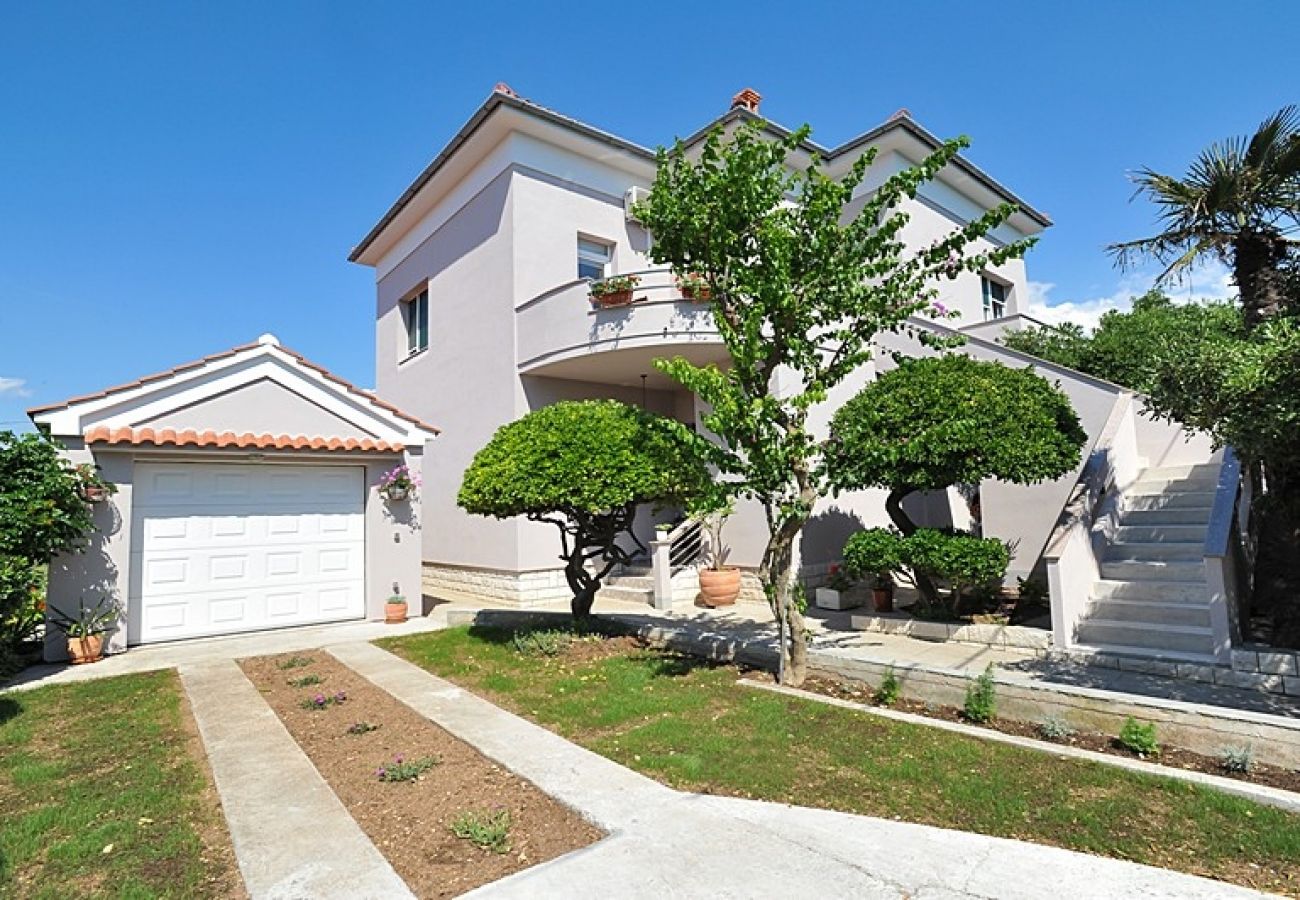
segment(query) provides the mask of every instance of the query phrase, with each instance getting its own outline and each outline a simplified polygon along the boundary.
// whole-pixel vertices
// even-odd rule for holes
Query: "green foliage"
[[[1076,468],[1086,436],[1066,395],[1030,369],[1021,370],[957,354],[901,361],[899,367],[880,376],[838,410],[832,420],[833,444],[826,461],[837,490],[877,487],[904,492],[945,489],[953,485],[993,478],[1017,484],[1030,484],[1059,477]]]
[[[804,622],[791,608],[792,545],[827,486],[820,462],[821,448],[810,429],[808,411],[849,375],[871,359],[873,338],[882,331],[899,331],[913,314],[936,314],[937,282],[1021,256],[1031,241],[1014,242],[983,253],[969,251],[982,237],[1012,216],[1013,206],[1002,205],[917,251],[900,238],[909,218],[903,205],[957,156],[967,141],[948,141],[922,162],[884,178],[855,216],[846,211],[875,156],[874,148],[861,157],[838,180],[824,174],[819,156],[794,169],[787,165],[811,133],[807,127],[776,139],[758,123],[747,123],[728,138],[720,128],[709,135],[695,154],[681,146],[659,152],[657,176],[648,199],[634,211],[655,238],[650,253],[655,262],[670,264],[677,275],[698,274],[708,287],[713,318],[728,354],[729,365],[697,365],[683,358],[656,361],[655,366],[701,398],[710,407],[702,423],[722,440],[709,453],[733,493],[759,500],[767,513],[770,535],[760,572],[777,615],[789,624],[790,645],[782,648],[782,660],[797,653]],[[793,373],[788,390],[772,390],[777,370]]]
[[[879,686],[873,697],[874,702],[878,705],[888,707],[894,705],[901,696],[901,686],[892,666],[887,666]]]
[[[976,678],[967,688],[964,703],[963,712],[966,719],[974,723],[984,724],[992,721],[996,715],[996,689],[992,664],[990,663],[981,675]]]
[[[555,657],[561,654],[572,644],[574,637],[573,632],[554,629],[544,629],[515,632],[512,637],[512,642],[517,652],[527,656]]]
[[[1033,577],[1021,577],[1017,579],[1018,585],[1018,599],[1021,604],[1028,605],[1047,605],[1050,596],[1048,586],[1041,578]]]
[[[1249,774],[1254,767],[1254,753],[1250,745],[1234,747],[1224,747],[1220,753],[1220,762],[1223,769],[1229,773],[1238,774]]]
[[[870,576],[880,579],[897,579],[913,585],[918,584],[919,576],[946,583],[952,591],[952,611],[956,613],[959,600],[977,586],[1001,582],[1010,560],[1010,554],[1005,544],[993,538],[979,538],[963,533],[948,533],[934,529],[918,529],[907,538],[892,529],[874,528],[856,532],[847,540],[843,553],[846,570],[859,577]]]
[[[299,688],[320,684],[324,681],[320,675],[314,674],[310,674],[295,678],[287,679],[287,684],[292,687]]]
[[[1118,746],[1142,757],[1158,755],[1160,749],[1156,735],[1156,725],[1152,723],[1143,724],[1138,722],[1131,716],[1126,718],[1117,739]]]
[[[1044,739],[1056,741],[1064,740],[1076,734],[1076,731],[1062,715],[1050,714],[1038,726],[1039,733]]]
[[[282,670],[286,670],[304,667],[314,662],[314,658],[310,657],[296,655],[277,663],[277,667]]]
[[[592,282],[589,287],[591,297],[598,298],[612,294],[633,290],[640,282],[640,277],[635,275],[625,275],[623,276],[613,276]]]
[[[363,735],[378,730],[381,726],[377,724],[364,721],[360,721],[355,723],[348,727],[347,734],[352,735]]]
[[[48,616],[51,624],[62,630],[69,638],[79,638],[107,633],[116,627],[123,613],[121,603],[112,598],[104,597],[89,607],[83,601],[79,601],[77,614],[73,617],[50,609]]]
[[[465,811],[458,815],[450,825],[452,833],[458,838],[469,841],[481,849],[501,854],[507,853],[510,848],[509,834],[512,822],[509,810],[502,808],[492,812],[480,811]]]
[[[1091,343],[1088,333],[1083,327],[1075,323],[1066,323],[1055,326],[1030,327],[1019,330],[1004,332],[997,340],[1006,347],[1042,359],[1050,361],[1077,371],[1089,372],[1104,378],[1108,377],[1091,371],[1088,353]],[[1120,384],[1116,378],[1107,378]]]
[[[491,441],[476,454],[464,477],[458,496],[458,505],[472,513],[500,518],[522,516],[556,525],[560,532],[566,578],[574,594],[573,613],[578,619],[587,615],[602,578],[617,564],[631,558],[617,541],[630,533],[637,506],[645,504],[687,503],[710,487],[712,478],[705,462],[707,442],[680,423],[613,400],[562,401],[535,411],[498,429]],[[596,564],[594,575],[587,567]]]
[[[903,566],[903,540],[897,532],[884,528],[872,528],[855,532],[846,542],[843,552],[843,557],[846,571],[852,575],[862,578],[870,577],[880,586],[890,583]]]
[[[392,783],[408,782],[417,780],[427,771],[441,762],[436,756],[429,756],[411,760],[407,760],[399,754],[392,762],[378,768],[376,772],[377,777],[381,782]]]

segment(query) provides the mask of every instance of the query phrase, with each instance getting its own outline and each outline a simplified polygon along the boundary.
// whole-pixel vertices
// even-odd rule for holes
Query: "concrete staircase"
[[[597,595],[597,600],[609,600],[634,603],[639,603],[654,606],[654,582],[652,568],[647,564],[621,565],[603,581],[601,589]]]
[[[1204,663],[1216,662],[1204,558],[1204,546],[1219,469],[1217,464],[1145,469],[1119,500],[1118,524],[1101,560],[1100,580],[1094,582],[1089,603],[1078,623],[1077,638],[1080,650]]]

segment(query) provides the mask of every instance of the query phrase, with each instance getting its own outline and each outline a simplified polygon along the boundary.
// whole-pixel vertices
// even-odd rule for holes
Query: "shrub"
[[[287,679],[287,684],[296,688],[300,688],[319,684],[323,681],[322,677],[316,674],[310,674],[297,678],[293,678]]]
[[[423,757],[415,760],[407,760],[401,755],[397,755],[392,763],[379,767],[376,772],[378,779],[382,782],[393,783],[413,781],[419,779],[428,770],[439,764],[440,760],[434,756]]]
[[[469,841],[479,848],[501,854],[508,852],[510,848],[509,835],[511,824],[511,815],[507,809],[499,809],[493,812],[466,811],[457,816],[450,826],[451,830],[456,837]]]
[[[899,698],[901,694],[901,687],[894,670],[892,666],[886,668],[879,687],[873,698],[876,704],[887,707],[893,705]]]
[[[1156,727],[1154,723],[1141,724],[1130,716],[1125,721],[1117,738],[1117,742],[1119,746],[1141,757],[1159,755],[1159,746],[1156,736]]]
[[[340,705],[346,701],[347,697],[345,692],[340,691],[332,695],[326,695],[318,693],[313,697],[305,699],[300,702],[300,706],[305,709],[314,710],[323,710],[332,706]]]
[[[843,549],[844,567],[848,574],[858,578],[872,578],[875,585],[880,586],[892,581],[903,564],[903,538],[896,530],[884,528],[872,528],[856,532],[850,536]]]
[[[1254,768],[1254,756],[1252,748],[1248,745],[1239,747],[1226,747],[1220,753],[1221,766],[1225,771],[1236,774],[1247,774]]]
[[[996,691],[993,672],[993,665],[990,663],[981,675],[976,678],[967,688],[964,706],[964,715],[970,721],[976,723],[988,723],[996,717]]]
[[[347,729],[347,733],[351,735],[360,735],[375,731],[380,728],[380,725],[368,722],[362,721],[353,724]]]
[[[565,651],[574,640],[574,633],[556,629],[515,632],[512,637],[512,644],[521,655],[532,656],[554,657]]]
[[[279,669],[286,670],[308,666],[315,661],[312,657],[298,656],[294,656],[290,658],[282,661],[277,664]]]
[[[1055,741],[1067,739],[1077,733],[1064,717],[1056,714],[1050,714],[1038,725],[1039,735],[1046,739]]]

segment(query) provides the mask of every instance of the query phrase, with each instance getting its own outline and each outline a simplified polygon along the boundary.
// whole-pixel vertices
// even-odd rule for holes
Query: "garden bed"
[[[892,709],[930,718],[975,725],[1003,733],[1132,759],[1139,758],[1165,766],[1229,778],[1300,793],[1300,772],[1260,763],[1251,763],[1249,772],[1234,771],[1226,767],[1223,760],[1162,744],[1158,754],[1140,757],[1118,744],[1115,735],[1081,730],[1057,737],[1044,735],[1042,724],[999,718],[986,723],[971,723],[962,710],[955,707],[900,698],[887,705]],[[874,705],[876,691],[866,683],[812,675],[802,685],[803,690],[853,702]]]
[[[477,752],[321,650],[243,660],[244,671],[364,831],[419,897],[454,896],[594,842],[602,836],[598,829],[526,781]],[[475,831],[475,838],[456,836],[455,826],[465,835]]]

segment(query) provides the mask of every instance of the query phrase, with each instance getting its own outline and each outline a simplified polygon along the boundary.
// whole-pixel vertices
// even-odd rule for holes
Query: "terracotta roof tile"
[[[166,428],[156,431],[148,427],[136,429],[126,427],[111,429],[106,426],[96,426],[84,432],[86,443],[116,445],[186,446],[250,449],[306,449],[343,450],[373,452],[401,452],[405,445],[370,439],[343,439],[303,435],[243,434],[237,436],[231,432],[217,433],[211,430],[199,432],[189,428],[178,433],[174,429]]]

